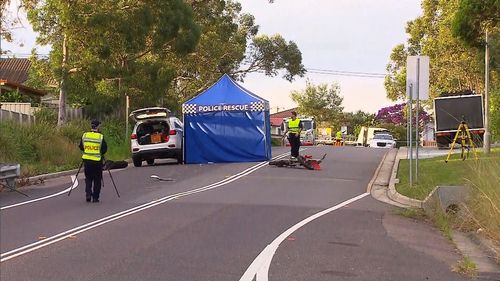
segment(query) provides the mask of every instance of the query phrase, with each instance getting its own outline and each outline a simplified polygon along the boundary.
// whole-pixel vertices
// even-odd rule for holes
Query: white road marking
[[[334,206],[325,210],[319,212],[301,221],[290,228],[284,232],[268,245],[254,260],[248,268],[240,279],[240,281],[250,281],[254,280],[254,276],[256,281],[268,281],[268,275],[271,262],[274,255],[280,244],[288,237],[294,232],[303,226],[312,221],[335,210],[339,209],[351,203],[361,199],[370,194],[368,193],[364,193],[359,195]]]
[[[64,190],[57,193],[38,198],[30,200],[25,201],[18,203],[6,206],[0,208],[0,210],[3,210],[20,206],[48,199],[58,196],[62,194],[68,193],[70,189],[75,189],[78,185],[78,179],[76,179],[74,175],[72,176],[71,177],[71,182],[73,182],[73,185]]]
[[[68,230],[47,238],[4,253],[0,253],[0,263],[22,255],[36,250],[74,236],[78,234],[119,219],[133,214],[176,199],[190,195],[210,190],[227,184],[237,180],[269,164],[266,160],[265,162],[261,162],[234,175],[212,184],[187,191],[166,196],[161,198],[108,216],[100,219]],[[288,153],[284,153],[273,158],[274,159],[278,159],[288,155]]]

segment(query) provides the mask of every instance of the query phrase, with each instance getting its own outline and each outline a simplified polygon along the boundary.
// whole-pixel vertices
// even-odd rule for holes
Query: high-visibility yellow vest
[[[340,131],[339,130],[336,134],[336,139],[341,140],[342,138],[342,132]]]
[[[103,138],[103,135],[99,133],[95,132],[87,132],[83,134],[82,139],[83,146],[84,150],[83,152],[82,159],[96,161],[100,161],[101,159],[101,155],[100,151]]]
[[[295,120],[290,119],[289,121],[288,119],[288,128],[290,133],[298,134],[299,132],[299,127],[300,119],[296,118]]]

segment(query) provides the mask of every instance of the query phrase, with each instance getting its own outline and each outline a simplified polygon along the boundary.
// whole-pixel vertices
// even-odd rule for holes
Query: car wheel
[[[178,164],[182,164],[183,162],[183,154],[181,153],[179,154],[178,154],[176,158],[178,162]]]
[[[137,157],[133,157],[133,163],[135,167],[141,167],[142,165],[142,159],[141,159]]]
[[[154,165],[154,159],[147,159],[146,161],[148,165]]]

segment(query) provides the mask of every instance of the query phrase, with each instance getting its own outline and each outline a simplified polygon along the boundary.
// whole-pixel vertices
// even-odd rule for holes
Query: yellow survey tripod
[[[447,163],[450,157],[455,144],[457,142],[457,138],[460,142],[461,148],[461,159],[464,160],[468,157],[470,149],[472,149],[474,156],[476,160],[478,159],[474,144],[472,140],[470,132],[467,124],[465,121],[461,121],[456,133],[445,161]]]

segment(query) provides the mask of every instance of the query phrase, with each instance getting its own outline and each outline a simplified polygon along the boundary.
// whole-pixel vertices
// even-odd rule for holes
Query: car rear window
[[[152,121],[146,122],[139,124],[136,130],[137,137],[139,145],[151,144],[151,136],[156,134],[167,135],[169,134],[170,128],[168,122],[163,120],[164,121]]]

